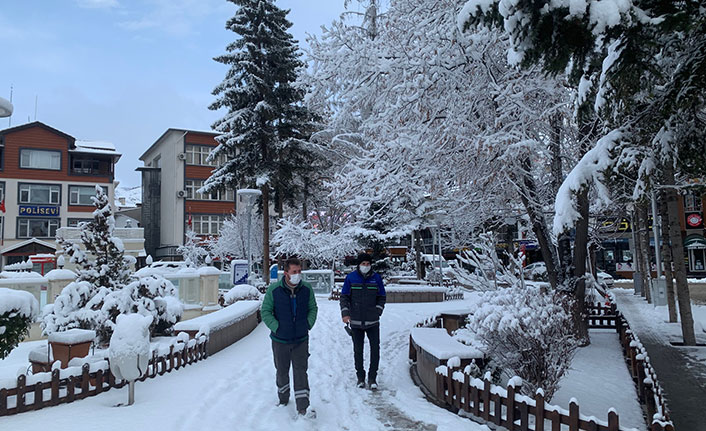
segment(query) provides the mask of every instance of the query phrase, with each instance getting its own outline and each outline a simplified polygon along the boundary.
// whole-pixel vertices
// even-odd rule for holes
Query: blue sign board
[[[232,274],[232,281],[234,285],[244,284],[248,283],[248,260],[233,260],[232,263],[231,276]]]
[[[19,216],[43,216],[60,217],[60,206],[31,205],[19,205]]]

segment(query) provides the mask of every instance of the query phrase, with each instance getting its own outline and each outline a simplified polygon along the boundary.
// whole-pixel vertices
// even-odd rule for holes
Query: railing
[[[425,388],[429,396],[437,403],[454,411],[462,411],[479,421],[502,426],[512,431],[527,431],[560,430],[564,424],[571,431],[619,431],[625,429],[620,426],[618,413],[611,409],[608,414],[607,423],[593,418],[580,415],[579,405],[572,399],[568,411],[546,403],[542,391],[538,391],[533,398],[519,394],[519,389],[512,379],[507,388],[492,385],[488,376],[481,380],[463,372],[460,368],[440,366],[435,369],[437,375],[436,388]],[[644,404],[651,421],[649,431],[674,431],[674,427],[669,418],[668,410],[661,387],[644,348],[614,304],[604,305],[603,304],[587,305],[587,319],[591,329],[616,329],[631,375],[636,385],[640,402]],[[443,317],[439,314],[415,325],[419,327],[443,327]],[[410,358],[412,360],[413,342],[410,338]]]
[[[93,364],[87,363],[80,367],[72,367],[62,370],[56,369],[50,372],[33,374],[29,378],[34,383],[28,384],[28,377],[23,374],[18,377],[16,387],[10,388],[0,388],[0,416],[6,416],[71,402],[91,396],[95,396],[112,388],[122,388],[127,382],[117,381],[109,368],[108,359]],[[193,341],[176,347],[172,345],[168,354],[160,356],[154,350],[149,362],[147,372],[138,380],[142,381],[167,373],[198,361],[207,358],[206,342],[204,337],[199,342]]]
[[[446,292],[444,296],[444,301],[457,300],[463,300],[464,298],[464,293],[462,292],[450,293]]]

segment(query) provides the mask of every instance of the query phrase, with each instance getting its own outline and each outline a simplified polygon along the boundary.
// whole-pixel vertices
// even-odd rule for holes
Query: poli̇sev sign
[[[47,216],[56,217],[60,216],[60,207],[56,206],[30,205],[19,205],[19,216]]]

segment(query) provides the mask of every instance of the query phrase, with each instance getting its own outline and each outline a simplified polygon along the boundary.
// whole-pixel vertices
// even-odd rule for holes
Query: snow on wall
[[[441,360],[447,360],[457,356],[464,359],[479,359],[484,357],[484,353],[478,349],[473,347],[464,345],[450,337],[445,329],[441,328],[412,328],[411,335],[414,343],[435,357]]]
[[[444,287],[438,287],[427,285],[407,285],[391,284],[385,286],[386,292],[445,292],[448,290]]]
[[[239,301],[234,304],[213,313],[205,315],[185,321],[179,322],[174,327],[176,331],[200,331],[204,333],[221,329],[225,327],[233,324],[243,319],[259,309],[260,305],[260,301]]]
[[[39,314],[39,304],[35,297],[30,292],[9,289],[5,288],[0,288],[0,315],[7,313],[11,313],[15,312],[22,316],[33,319]]]

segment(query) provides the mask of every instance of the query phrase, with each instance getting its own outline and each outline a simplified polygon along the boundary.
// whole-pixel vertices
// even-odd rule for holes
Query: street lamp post
[[[13,107],[12,103],[5,99],[1,97],[0,98],[0,118],[8,117],[11,116],[13,111]]]
[[[252,264],[251,241],[251,232],[252,210],[258,197],[263,193],[259,190],[255,189],[238,189],[237,194],[239,202],[241,201],[245,201],[247,206],[248,221],[247,236],[248,269],[248,283],[252,284]]]

